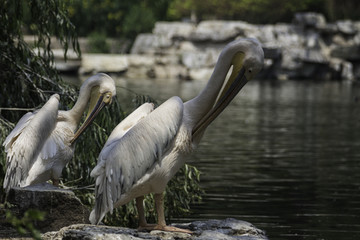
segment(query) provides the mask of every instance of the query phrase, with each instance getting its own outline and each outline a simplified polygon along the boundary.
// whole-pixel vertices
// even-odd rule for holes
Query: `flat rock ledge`
[[[28,209],[36,209],[45,213],[45,221],[37,221],[33,223],[35,227],[42,232],[53,231],[72,224],[83,223],[89,223],[88,219],[90,212],[75,195],[71,190],[67,190],[55,187],[47,183],[40,184],[21,188],[18,187],[10,189],[7,201],[13,205],[10,210],[15,217],[21,218]]]
[[[179,227],[193,231],[193,234],[180,233],[176,232],[167,232],[154,230],[150,232],[144,232],[133,229],[118,227],[113,227],[101,225],[77,224],[68,226],[60,229],[59,231],[48,232],[42,235],[42,239],[47,240],[74,239],[85,239],[89,240],[92,239],[96,240],[105,239],[133,240],[140,239],[148,239],[155,240],[162,239],[171,240],[194,239],[198,240],[205,239],[211,239],[215,240],[218,239],[231,240],[235,239],[246,240],[266,240],[268,239],[263,231],[259,229],[247,222],[230,218],[223,220],[218,220],[196,221],[191,223],[181,224],[173,224],[173,226]]]

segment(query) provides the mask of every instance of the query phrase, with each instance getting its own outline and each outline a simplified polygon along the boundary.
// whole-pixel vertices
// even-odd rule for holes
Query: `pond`
[[[360,85],[348,82],[284,81],[260,81],[254,80],[246,85],[240,93],[223,113],[209,127],[199,147],[189,162],[201,171],[201,185],[206,192],[201,203],[190,206],[193,212],[188,218],[177,221],[189,221],[212,218],[221,219],[231,217],[247,221],[266,231],[268,237],[273,240],[280,239],[360,239]],[[119,81],[118,96],[131,110],[131,103],[127,102],[132,93],[123,88],[123,86],[140,94],[147,94],[161,102],[174,95],[178,95],[185,100],[192,98],[200,91],[206,82],[166,82],[155,80]]]

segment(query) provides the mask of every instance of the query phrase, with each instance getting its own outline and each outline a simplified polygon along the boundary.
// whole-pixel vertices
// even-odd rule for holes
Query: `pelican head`
[[[254,78],[255,75],[261,70],[263,66],[264,56],[263,50],[258,40],[249,38],[251,39],[242,39],[232,42],[224,49],[223,54],[227,54],[228,52],[233,53],[231,60],[232,71],[228,81],[219,95],[216,105],[222,105],[226,98],[229,103],[233,99],[246,83]]]
[[[82,92],[90,90],[90,100],[88,106],[88,113],[84,122],[80,128],[75,132],[74,137],[70,142],[71,144],[77,140],[77,139],[92,122],[102,109],[106,106],[112,103],[112,99],[116,96],[116,89],[114,81],[111,77],[103,73],[99,73],[87,79],[82,86],[80,90],[80,97]]]
[[[231,101],[245,85],[249,81],[263,68],[264,53],[260,43],[256,39],[248,38],[244,39],[240,39],[229,43],[220,54],[218,62],[216,66],[212,77],[214,76],[216,71],[226,75],[231,69],[231,74],[229,78],[218,95],[217,99],[212,109],[198,123],[193,130],[193,136],[203,132],[204,129],[226,108]]]

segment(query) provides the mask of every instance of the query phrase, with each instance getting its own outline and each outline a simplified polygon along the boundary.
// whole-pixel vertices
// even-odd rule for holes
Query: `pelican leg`
[[[191,234],[193,233],[190,230],[178,228],[170,226],[167,226],[166,224],[164,212],[164,198],[162,193],[160,194],[156,194],[154,195],[155,201],[155,205],[157,213],[158,223],[155,227],[156,230],[168,231],[175,232],[181,232]]]
[[[59,179],[51,179],[53,184],[53,186],[59,187]]]
[[[136,205],[139,217],[139,225],[138,230],[150,230],[154,229],[156,225],[154,224],[147,224],[146,218],[145,217],[145,213],[143,204],[144,196],[143,196],[136,198]]]

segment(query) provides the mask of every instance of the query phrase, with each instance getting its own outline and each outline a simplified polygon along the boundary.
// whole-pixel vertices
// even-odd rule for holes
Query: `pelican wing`
[[[21,133],[23,130],[26,127],[36,114],[36,112],[28,112],[21,118],[15,127],[11,132],[6,138],[3,144],[3,145],[5,148],[5,152],[8,152],[11,147],[11,146],[13,143]]]
[[[151,113],[141,119],[119,138],[115,138],[115,129],[111,135],[113,138],[108,141],[99,156],[98,164],[91,173],[92,177],[96,178],[96,184],[95,188],[96,202],[95,207],[90,217],[91,223],[99,223],[108,211],[112,212],[114,205],[121,197],[125,193],[154,166],[166,151],[175,137],[181,124],[183,112],[183,104],[180,98],[176,97],[172,97]],[[119,124],[126,125],[129,121],[126,119]]]
[[[59,95],[54,94],[40,110],[35,113],[28,113],[24,115],[14,129],[5,140],[3,144],[7,153],[7,158],[6,165],[7,169],[4,181],[4,187],[8,192],[11,187],[22,186],[32,165],[41,151],[45,142],[55,127],[56,123],[59,101]]]
[[[67,147],[65,144],[66,140],[66,137],[73,134],[73,133],[70,128],[65,127],[65,126],[58,122],[62,119],[61,115],[62,111],[58,111],[57,125],[56,125],[55,129],[51,132],[49,136],[45,142],[41,151],[40,156],[43,159],[49,159],[55,156],[60,150],[61,149],[63,149]]]

